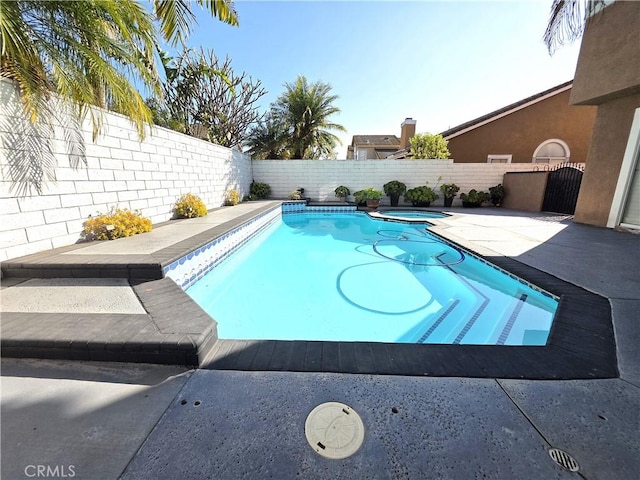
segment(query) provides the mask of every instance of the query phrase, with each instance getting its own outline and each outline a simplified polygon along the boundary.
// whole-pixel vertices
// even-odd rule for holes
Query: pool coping
[[[222,223],[174,244],[149,254],[131,254],[73,255],[73,251],[86,247],[88,243],[80,243],[4,261],[1,266],[3,274],[7,277],[30,278],[122,278],[145,279],[162,279],[164,267],[239,226],[264,213],[279,207],[282,202],[272,201],[254,210]],[[164,225],[190,221],[188,219],[176,219],[154,226],[158,228]]]
[[[54,253],[46,252],[4,263],[1,268],[10,275],[30,278],[34,274],[46,273],[52,276],[99,277],[118,275],[127,276],[148,315],[38,314],[10,312],[3,313],[0,347],[3,357],[59,358],[85,360],[180,364],[212,369],[354,373],[492,378],[573,379],[618,378],[618,372],[611,309],[608,299],[505,256],[482,255],[471,249],[477,256],[559,297],[560,301],[547,344],[537,347],[465,345],[405,344],[353,342],[258,340],[220,340],[217,336],[217,325],[184,291],[168,278],[162,278],[162,267],[255,217],[279,206],[281,202],[273,202],[150,255],[134,263],[102,262],[98,259],[56,265]],[[59,259],[67,261],[72,256],[68,254]],[[448,242],[457,243],[443,235]]]

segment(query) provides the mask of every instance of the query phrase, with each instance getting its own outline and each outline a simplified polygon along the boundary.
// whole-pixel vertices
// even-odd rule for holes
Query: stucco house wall
[[[450,157],[457,163],[487,162],[488,155],[503,154],[512,155],[511,163],[532,163],[532,158],[537,147],[546,140],[555,139],[563,140],[568,146],[570,151],[570,161],[580,163],[585,162],[594,124],[596,109],[592,107],[569,106],[570,90],[569,89],[473,129],[450,138],[448,147],[451,153]]]
[[[636,1],[616,1],[591,18],[587,23],[580,50],[571,96],[571,103],[575,105],[599,105],[619,97],[640,93],[640,3]]]
[[[597,113],[593,135],[575,214],[575,221],[592,225],[616,227],[620,220],[609,222],[609,218],[620,217],[611,208],[624,208],[612,204],[618,183],[629,182],[629,176],[633,174],[633,164],[628,172],[620,172],[628,143],[638,140],[630,138],[634,114],[640,107],[640,2],[616,1],[594,16],[587,24],[581,46],[571,98],[572,103],[578,105],[597,105]]]
[[[541,211],[543,206],[548,175],[548,171],[539,171],[535,172],[507,172],[504,176],[503,185],[505,189],[505,197],[501,206],[505,208],[512,209],[535,212]]]

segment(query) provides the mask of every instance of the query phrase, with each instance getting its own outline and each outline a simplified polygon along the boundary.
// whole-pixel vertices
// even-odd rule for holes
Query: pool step
[[[496,295],[495,291],[485,292],[483,286],[474,282],[453,277],[458,285],[448,285],[449,290],[457,292],[455,297],[451,297],[448,301],[439,301],[445,306],[416,343],[466,344],[495,344],[504,330],[505,341],[515,324],[527,298],[526,294],[522,292],[514,299],[503,293],[504,301],[492,301],[489,295]],[[442,297],[447,292],[444,290],[440,293]],[[439,283],[443,284],[445,279],[441,278]]]
[[[482,299],[480,304],[473,314],[467,321],[462,328],[458,333],[452,343],[456,344],[460,344],[462,340],[490,304],[490,299],[479,290],[472,287],[476,294]]]
[[[502,330],[497,342],[498,345],[504,345],[508,337],[511,332],[514,325],[527,299],[527,295],[522,293],[516,303],[515,307],[508,318],[506,324]]]
[[[490,298],[464,278],[458,276],[447,267],[434,267],[421,272],[415,272],[416,276],[436,298],[450,298],[454,305],[445,311],[446,315],[438,317],[432,324],[425,333],[426,337],[420,343],[460,343],[476,322],[490,305]],[[444,300],[439,302],[445,304]],[[455,293],[455,297],[450,296]]]
[[[423,334],[417,341],[416,343],[425,343],[433,333],[449,316],[456,308],[459,304],[461,300],[453,300],[443,312],[441,309],[441,313],[434,322]]]

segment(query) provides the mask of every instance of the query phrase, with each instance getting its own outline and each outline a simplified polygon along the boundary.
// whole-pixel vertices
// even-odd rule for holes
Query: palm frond
[[[551,8],[549,20],[543,38],[550,55],[563,45],[572,43],[582,36],[586,24],[592,12],[606,4],[605,0],[553,0]]]
[[[164,38],[174,46],[179,43],[184,45],[186,39],[191,32],[191,25],[197,20],[189,5],[189,0],[154,0],[154,8],[156,17],[160,24],[160,28]],[[212,16],[223,22],[234,26],[238,26],[238,18],[233,1],[229,0],[197,0],[197,3],[209,10]]]
[[[183,44],[190,33],[190,26],[195,20],[195,16],[189,7],[188,3],[183,0],[154,0],[154,6],[156,17],[159,20],[162,33],[165,39],[175,46],[179,43]]]
[[[225,23],[235,26],[239,25],[238,16],[233,0],[198,0],[199,3],[209,9],[212,15]]]

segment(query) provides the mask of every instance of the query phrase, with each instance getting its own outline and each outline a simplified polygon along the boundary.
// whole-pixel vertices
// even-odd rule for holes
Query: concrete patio
[[[453,210],[457,215],[438,221],[432,230],[487,257],[509,257],[609,300],[615,333],[619,378],[592,380],[537,381],[494,378],[442,378],[353,374],[195,370],[175,366],[2,358],[2,478],[29,478],[39,464],[73,471],[75,478],[115,479],[198,478],[538,478],[635,479],[640,468],[640,356],[637,346],[640,339],[640,235],[574,224],[570,218],[497,209]],[[317,404],[328,401],[345,402],[363,417],[366,438],[359,452],[343,460],[328,460],[317,455],[306,442],[304,428],[306,416]],[[3,312],[57,315],[98,315],[91,301],[82,301],[82,288],[76,284],[73,293],[79,299],[61,310],[45,292],[61,287],[60,280],[51,279],[48,287],[38,284],[40,308],[24,302],[24,279],[3,279]],[[153,251],[139,250],[136,254],[152,255],[174,244],[164,226],[135,240]],[[578,474],[562,469],[551,460],[547,450],[554,446],[571,454],[581,467]],[[118,315],[141,316],[138,305],[116,291]],[[121,255],[121,241],[81,247],[89,249],[116,249],[108,254]],[[101,288],[130,288],[115,281]]]

